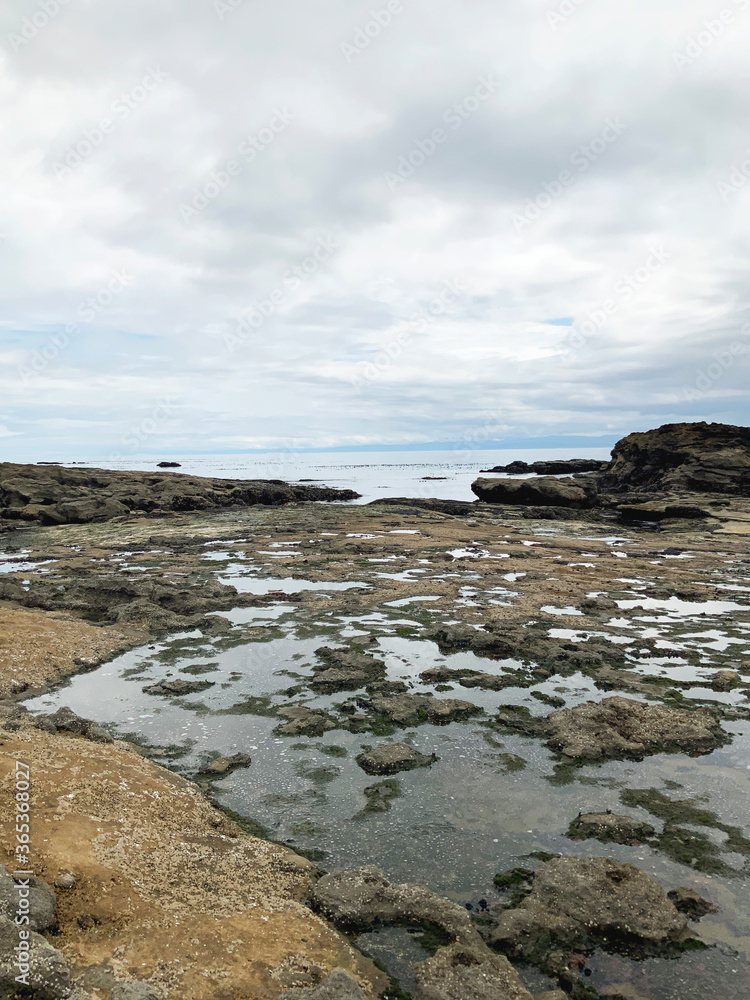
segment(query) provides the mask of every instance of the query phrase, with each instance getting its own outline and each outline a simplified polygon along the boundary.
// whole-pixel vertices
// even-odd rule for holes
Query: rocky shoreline
[[[615,476],[635,453],[651,469],[649,442],[626,440],[609,469],[549,481],[597,498],[589,505],[564,504],[538,477],[535,495],[475,504],[399,499],[361,507],[327,506],[320,500],[345,499],[273,484],[274,491],[160,472],[164,486],[152,510],[121,498],[141,496],[153,476],[106,473],[110,497],[31,492],[30,482],[67,483],[67,473],[91,477],[92,470],[42,469],[46,481],[0,465],[0,496],[8,529],[0,537],[7,569],[0,578],[3,795],[9,795],[13,760],[29,756],[35,767],[35,873],[57,892],[57,914],[40,926],[39,954],[53,943],[71,971],[71,987],[42,985],[29,996],[101,1000],[168,998],[326,1000],[399,995],[395,986],[326,921],[348,932],[403,923],[440,928],[442,944],[415,969],[412,1000],[529,1000],[533,995],[508,960],[537,968],[564,995],[593,999],[575,959],[604,946],[634,954],[664,955],[701,944],[687,920],[711,913],[714,903],[695,893],[694,871],[728,871],[735,856],[750,857],[750,844],[740,830],[686,801],[681,805],[660,791],[625,803],[667,818],[662,832],[641,818],[604,812],[568,818],[570,843],[637,844],[679,861],[692,837],[688,885],[671,884],[668,893],[636,867],[610,858],[548,857],[520,875],[498,873],[499,901],[472,912],[418,886],[391,882],[374,867],[326,874],[285,846],[249,836],[205,799],[217,779],[254,766],[255,756],[213,758],[191,782],[156,764],[145,751],[72,714],[29,715],[18,703],[129,649],[148,646],[173,633],[197,634],[219,649],[267,640],[274,628],[254,625],[254,614],[282,604],[317,641],[309,672],[290,677],[284,698],[246,699],[231,710],[270,719],[277,739],[318,739],[335,732],[370,741],[354,764],[377,781],[365,788],[366,809],[383,814],[399,801],[401,775],[440,772],[441,756],[415,750],[411,734],[462,724],[547,747],[559,775],[604,761],[638,761],[661,754],[704,755],[728,746],[750,719],[750,665],[728,645],[712,650],[681,644],[680,655],[692,671],[682,681],[662,667],[671,640],[639,634],[626,645],[612,640],[636,625],[639,608],[695,608],[700,616],[743,595],[730,581],[750,564],[750,512],[743,461],[723,457],[712,481],[703,444],[657,484],[651,471],[615,506],[582,482]],[[390,633],[429,643],[442,655],[480,657],[483,668],[437,663],[405,682],[390,675],[376,638]],[[150,697],[167,700],[208,696],[216,683],[209,673],[165,676]],[[543,685],[570,677],[586,677],[603,696],[570,704]],[[382,620],[380,631],[345,640],[324,630],[331,615],[350,621]],[[688,833],[695,822],[728,832],[728,854]],[[674,492],[692,484],[717,491],[689,496],[690,515],[674,514]],[[543,715],[502,699],[511,691],[526,692],[550,709]],[[657,506],[665,516],[631,519],[622,508]],[[737,628],[750,623],[750,607],[734,602]],[[227,617],[240,609],[249,616],[245,623]]]

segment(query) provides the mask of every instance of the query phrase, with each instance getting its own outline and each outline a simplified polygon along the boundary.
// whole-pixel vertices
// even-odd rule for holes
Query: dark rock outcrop
[[[595,477],[569,478],[561,478],[541,477],[529,479],[477,479],[471,486],[473,492],[483,502],[497,504],[553,506],[576,509],[589,509],[595,505],[597,498],[597,486]]]
[[[12,921],[19,911],[18,881],[23,881],[24,888],[28,888],[28,910],[26,914],[29,918],[29,926],[32,931],[39,932],[51,927],[55,922],[56,897],[54,892],[48,884],[37,876],[20,877],[16,881],[8,872],[4,866],[0,865],[0,915]]]
[[[79,716],[66,706],[62,706],[54,713],[37,715],[34,724],[36,728],[55,734],[60,733],[66,733],[71,735],[80,736],[93,742],[108,743],[114,742],[114,738],[108,730],[91,720],[86,719]]]
[[[630,434],[615,445],[609,467],[600,477],[600,491],[616,494],[637,491],[697,493],[714,493],[750,496],[750,428],[724,424],[699,422],[671,424],[646,432]]]
[[[274,480],[262,481],[207,478],[168,472],[153,473],[0,463],[0,519],[40,523],[46,525],[103,521],[130,514],[161,514],[259,505],[280,505],[303,501],[340,501],[357,499],[360,495],[352,491],[290,484]]]
[[[531,474],[548,476],[553,475],[569,475],[577,473],[600,472],[607,468],[609,461],[589,459],[562,460],[537,461],[530,463],[518,460],[504,466],[499,466],[489,469],[479,470],[483,473],[502,473],[514,475]]]

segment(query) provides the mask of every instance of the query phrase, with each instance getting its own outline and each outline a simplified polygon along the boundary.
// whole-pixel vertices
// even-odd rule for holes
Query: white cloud
[[[0,413],[17,459],[37,451],[113,453],[131,426],[168,398],[173,406],[154,446],[205,450],[302,439],[312,447],[357,442],[443,441],[463,438],[500,410],[509,436],[620,433],[674,419],[718,419],[747,423],[744,355],[695,400],[682,391],[732,342],[750,343],[745,273],[750,184],[721,189],[750,147],[747,130],[746,41],[750,2],[732,0],[733,21],[685,67],[674,62],[712,13],[698,0],[633,1],[624,22],[615,0],[584,4],[553,29],[546,14],[559,5],[529,0],[508,7],[478,0],[468,9],[452,0],[404,0],[403,11],[348,63],[339,48],[369,19],[371,7],[331,0],[316,5],[243,3],[221,20],[208,0],[114,0],[103,6],[72,0],[18,52],[9,38],[38,7],[26,0],[0,20],[6,51],[0,62],[0,179],[13,193],[0,210],[0,279],[4,319],[0,334]],[[667,263],[570,357],[563,349],[567,330],[548,321],[570,316],[580,324],[657,245],[669,248]],[[241,316],[271,294],[324,234],[335,234],[340,248],[282,301],[246,345],[230,354],[223,341]],[[133,284],[56,352],[48,346],[119,268],[133,274]],[[241,168],[186,225],[179,206],[212,184],[233,159]],[[107,117],[114,124],[69,173],[54,169],[67,150],[81,150]],[[357,375],[406,334],[408,344],[373,378],[356,386]],[[442,315],[419,322],[449,280],[465,289]],[[426,161],[391,192],[384,176],[405,156],[417,161]],[[518,231],[511,218],[535,201],[544,206],[532,224]],[[469,100],[481,75],[498,81],[494,95],[477,103]],[[628,127],[599,151],[606,122],[619,117]],[[283,131],[263,131],[283,109],[294,116]],[[255,157],[238,152],[248,136],[259,138]],[[559,195],[554,181],[567,169],[574,179]],[[428,137],[440,126],[448,136],[431,151]],[[142,90],[148,73],[158,73],[159,85]]]

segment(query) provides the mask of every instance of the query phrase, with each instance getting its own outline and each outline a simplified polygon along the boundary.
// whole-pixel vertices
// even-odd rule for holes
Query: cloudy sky
[[[747,68],[750,0],[466,0],[41,0],[5,0],[0,17],[1,324],[0,329],[0,453],[10,460],[341,446],[609,438],[679,419],[749,423],[750,303],[747,278],[750,193],[750,91]]]

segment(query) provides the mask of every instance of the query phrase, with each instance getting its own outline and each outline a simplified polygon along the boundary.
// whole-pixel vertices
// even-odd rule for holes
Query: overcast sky
[[[750,191],[750,0],[470,0],[66,0],[4,0],[0,25],[1,179],[0,451],[11,460],[127,454],[441,442],[617,436],[677,419],[749,423],[750,307],[747,276]]]

